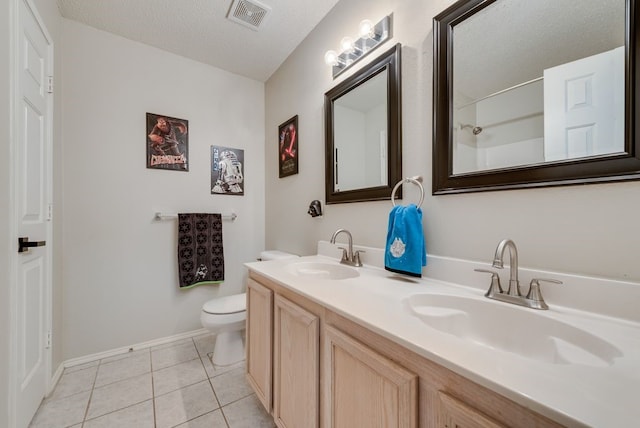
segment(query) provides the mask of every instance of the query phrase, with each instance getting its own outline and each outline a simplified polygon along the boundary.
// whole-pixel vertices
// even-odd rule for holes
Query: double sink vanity
[[[608,427],[639,426],[640,416],[640,288],[636,283],[519,268],[513,241],[500,242],[492,264],[430,255],[424,278],[403,277],[384,270],[382,249],[352,247],[350,234],[348,250],[321,240],[316,256],[245,264],[249,271],[247,291],[247,379],[279,427],[528,427],[579,426]],[[638,71],[640,0],[525,1],[459,0],[433,18],[433,131],[432,196],[640,179],[640,109],[636,105],[640,76]],[[325,200],[327,204],[394,199],[402,174],[402,126],[401,46],[399,42],[325,93]],[[597,116],[564,117],[562,111],[589,107],[603,105]],[[509,271],[502,266],[508,249]],[[373,159],[372,164],[361,167],[362,159]]]
[[[640,419],[640,320],[632,305],[639,300],[636,288],[625,283],[594,284],[595,279],[553,273],[564,285],[542,285],[549,310],[538,310],[487,298],[490,278],[472,271],[489,265],[432,256],[427,269],[435,277],[407,278],[382,269],[382,249],[364,248],[362,268],[340,263],[341,251],[334,245],[320,240],[317,255],[295,259],[248,263],[247,378],[261,401],[280,427],[347,427],[364,426],[397,427],[629,426]],[[607,287],[611,300],[626,294],[631,303],[607,306],[622,313],[594,312],[581,306],[579,294],[573,307],[571,297],[577,286],[581,293],[589,293],[601,286]],[[522,277],[539,278],[539,273],[521,269]]]

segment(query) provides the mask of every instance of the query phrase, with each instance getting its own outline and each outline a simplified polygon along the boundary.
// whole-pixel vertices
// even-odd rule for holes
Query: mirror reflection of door
[[[545,106],[544,145],[544,161],[552,161],[602,155],[624,151],[624,46],[612,50],[544,70],[544,100]]]
[[[454,27],[453,48],[453,174],[459,174],[618,153],[624,151],[624,90],[625,0],[497,0]]]
[[[388,140],[387,135],[387,69],[383,71],[334,101],[334,191],[346,191],[355,189],[375,187],[388,184],[387,167]]]

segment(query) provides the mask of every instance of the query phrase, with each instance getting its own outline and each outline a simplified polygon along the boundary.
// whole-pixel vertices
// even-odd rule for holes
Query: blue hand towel
[[[395,205],[389,215],[389,221],[385,252],[385,269],[389,271],[417,277],[421,277],[422,270],[422,266],[426,266],[426,252],[424,236],[422,226],[422,210],[414,204],[406,206]]]

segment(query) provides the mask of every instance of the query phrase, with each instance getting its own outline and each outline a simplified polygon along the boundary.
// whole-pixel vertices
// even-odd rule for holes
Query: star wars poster
[[[298,115],[295,116],[279,126],[279,178],[293,175],[298,173]]]
[[[146,113],[146,118],[147,140],[147,168],[183,171],[188,171],[188,121],[167,116],[150,113]]]
[[[243,176],[244,150],[218,146],[211,146],[211,194],[238,195],[244,195],[244,180]]]

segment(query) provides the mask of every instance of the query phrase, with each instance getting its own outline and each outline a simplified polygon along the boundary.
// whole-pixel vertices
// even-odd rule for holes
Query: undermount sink
[[[483,297],[471,297],[441,294],[416,294],[407,298],[406,302],[411,312],[429,326],[437,330],[487,347],[517,354],[522,357],[554,364],[578,364],[592,366],[608,366],[613,364],[615,358],[621,357],[622,353],[618,348],[601,338],[581,329],[550,317],[537,311],[490,300]]]
[[[358,271],[354,268],[338,264],[319,262],[300,262],[291,264],[286,267],[289,273],[299,276],[318,279],[335,280],[354,278],[360,275]]]

